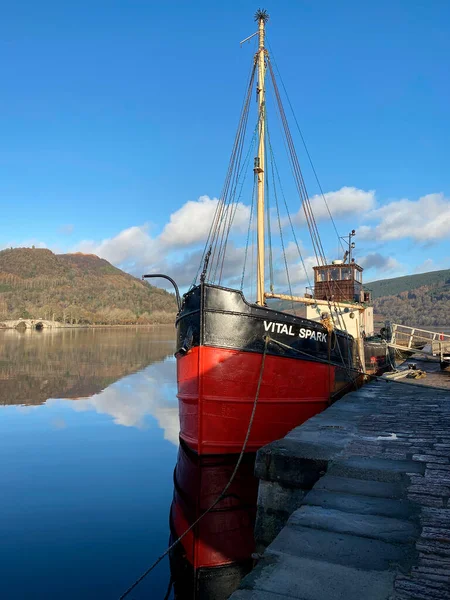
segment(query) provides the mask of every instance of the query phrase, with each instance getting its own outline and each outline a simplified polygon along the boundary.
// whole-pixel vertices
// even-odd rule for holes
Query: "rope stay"
[[[270,339],[267,335],[264,339],[264,346],[254,402],[242,448],[235,466],[230,478],[220,494],[208,508],[179,536],[150,566],[150,567],[139,576],[120,597],[119,600],[124,600],[143,580],[170,552],[189,532],[193,530],[202,519],[213,510],[226,494],[237,474],[245,454],[245,452],[251,432],[258,402],[263,376],[268,346]]]
[[[269,178],[267,176],[265,179],[265,208],[266,214],[265,219],[267,227],[265,229],[267,239],[268,249],[269,271],[269,288],[272,293],[274,290],[274,280],[273,257],[272,239],[271,222],[271,215]],[[265,163],[264,168],[267,173],[267,152],[265,155]],[[266,121],[265,136],[267,141],[268,130],[267,129],[267,119]]]
[[[284,205],[289,222],[294,242],[296,246],[297,250],[305,275],[309,288],[313,289],[312,288],[310,279],[308,271],[306,267],[297,237],[285,195],[276,161],[271,142],[269,136],[269,151],[271,156],[274,169],[277,176],[278,184],[281,194],[283,199]]]
[[[250,234],[252,226],[253,220],[255,202],[256,188],[256,173],[254,176],[253,190],[252,195],[252,200],[250,210],[250,215],[248,224],[247,237],[246,241],[244,257],[242,273],[240,290],[243,291],[244,285],[244,280],[245,274],[248,255],[248,251],[250,239]]]
[[[317,173],[304,137],[291,102],[289,96],[279,69],[270,43],[268,43],[271,55],[272,61],[276,70],[289,106],[301,140],[313,173],[322,198],[326,207],[329,216],[336,234],[338,242],[341,247],[342,251],[345,251],[341,238],[339,234],[331,211]]]
[[[276,189],[274,171],[273,158],[273,154],[270,139],[269,127],[267,120],[266,126],[269,149],[270,160],[271,166],[271,177],[272,181],[275,200],[276,209],[280,240],[284,262],[289,292],[290,296],[293,295],[291,282],[284,240],[283,231],[277,193]],[[292,309],[295,315],[295,306],[292,300]]]
[[[256,62],[252,70],[235,140],[233,147],[228,169],[223,190],[217,207],[217,211],[205,246],[205,250],[210,244],[213,250],[208,270],[210,280],[214,281],[217,276],[217,270],[219,266],[224,248],[225,234],[228,229],[228,220],[232,213],[230,213],[230,205],[232,202],[232,195],[229,191],[235,189],[234,183],[238,177],[245,138],[246,128],[248,120],[251,96],[253,86],[256,72]]]
[[[233,145],[228,167],[222,192],[214,212],[212,223],[207,237],[198,269],[193,281],[191,287],[195,286],[202,268],[205,263],[206,254],[210,249],[213,254],[208,263],[205,276],[211,273],[211,269],[214,263],[217,246],[217,239],[221,223],[223,222],[223,215],[224,209],[228,203],[228,193],[233,173],[234,172],[239,148],[243,142],[242,137],[245,136],[245,127],[243,125],[246,121],[245,116],[248,112],[250,104],[250,98],[256,71],[256,65],[254,62],[250,73],[245,96],[240,116],[237,130]]]
[[[296,186],[299,194],[309,230],[314,251],[318,263],[326,264],[325,253],[320,238],[317,226],[310,202],[300,165],[298,159],[284,108],[282,103],[280,94],[270,59],[268,59],[269,72],[277,103],[277,105],[289,151],[289,156]]]
[[[270,58],[268,61],[269,71],[276,100],[279,115],[281,120],[283,130],[287,144],[288,154],[294,179],[304,212],[310,235],[317,263],[323,266],[327,263],[323,246],[320,237],[317,225],[312,209],[309,197],[295,148],[284,108],[282,102],[280,94],[271,63]],[[346,325],[340,315],[336,305],[332,300],[328,299],[328,303],[331,317],[336,326],[344,331],[348,331]],[[327,281],[329,290],[328,298],[332,298],[331,289],[331,283]],[[333,312],[332,303],[334,304],[334,310]]]
[[[227,246],[229,237],[239,203],[242,197],[243,190],[248,170],[251,154],[255,147],[257,136],[257,125],[255,127],[252,138],[245,158],[239,176],[241,179],[241,183],[238,198],[235,197],[235,191],[232,195],[232,212],[228,224],[227,233],[226,231],[224,246],[222,256],[219,279],[218,282],[220,286],[222,278]],[[237,186],[238,180],[236,180],[236,188]]]

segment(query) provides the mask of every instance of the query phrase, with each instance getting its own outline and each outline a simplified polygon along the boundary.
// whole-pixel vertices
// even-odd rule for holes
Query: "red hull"
[[[190,448],[200,455],[240,453],[247,431],[255,397],[262,363],[262,354],[258,353],[196,345],[183,356],[177,355],[178,394],[180,410],[180,436]],[[256,413],[246,451],[254,452],[264,445],[285,435],[292,429],[326,408],[331,394],[335,391],[335,367],[328,364],[278,356],[266,355],[265,364]]]
[[[256,505],[258,482],[253,475],[254,457],[248,455],[241,466],[226,495],[210,513],[206,514],[196,527],[185,536],[181,543],[184,549],[185,558],[194,569],[222,566],[249,560],[254,549],[253,529],[256,512]],[[191,456],[181,445],[174,477],[175,485],[174,496],[171,509],[171,526],[175,538],[187,530],[194,521],[209,508],[221,493],[227,484],[237,462],[228,458],[201,457]]]

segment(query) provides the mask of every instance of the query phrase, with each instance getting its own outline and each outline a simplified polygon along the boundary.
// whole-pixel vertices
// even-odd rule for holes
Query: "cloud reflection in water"
[[[128,376],[114,383],[101,392],[90,397],[71,401],[65,400],[49,400],[46,404],[63,402],[70,405],[75,411],[85,411],[94,410],[98,413],[110,415],[116,424],[128,427],[145,428],[146,424],[146,417],[150,416],[156,419],[160,428],[164,431],[164,439],[178,446],[179,425],[178,408],[176,393],[176,368],[175,359],[171,357],[162,362],[153,363],[140,372]]]

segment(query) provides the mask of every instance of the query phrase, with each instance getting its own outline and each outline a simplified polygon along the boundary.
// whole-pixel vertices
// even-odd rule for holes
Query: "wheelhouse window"
[[[339,281],[341,278],[341,269],[335,267],[331,269],[330,273],[330,277],[331,281]]]
[[[351,280],[352,278],[352,269],[350,268],[343,267],[341,271],[342,273],[342,279],[345,280]]]

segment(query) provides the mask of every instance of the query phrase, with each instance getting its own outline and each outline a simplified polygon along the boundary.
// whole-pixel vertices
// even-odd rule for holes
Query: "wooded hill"
[[[71,324],[152,324],[173,322],[177,308],[174,295],[140,280],[113,266],[107,261],[94,255],[81,253],[56,255],[48,249],[26,248],[14,248],[0,251],[0,321],[22,318],[49,319]]]
[[[431,287],[444,285],[450,281],[450,269],[436,271],[382,280],[367,283],[364,287],[372,291],[372,297],[375,299],[385,296],[395,295],[422,287]]]
[[[375,312],[396,323],[419,327],[450,326],[450,269],[382,280],[365,284],[366,288],[372,290]]]

